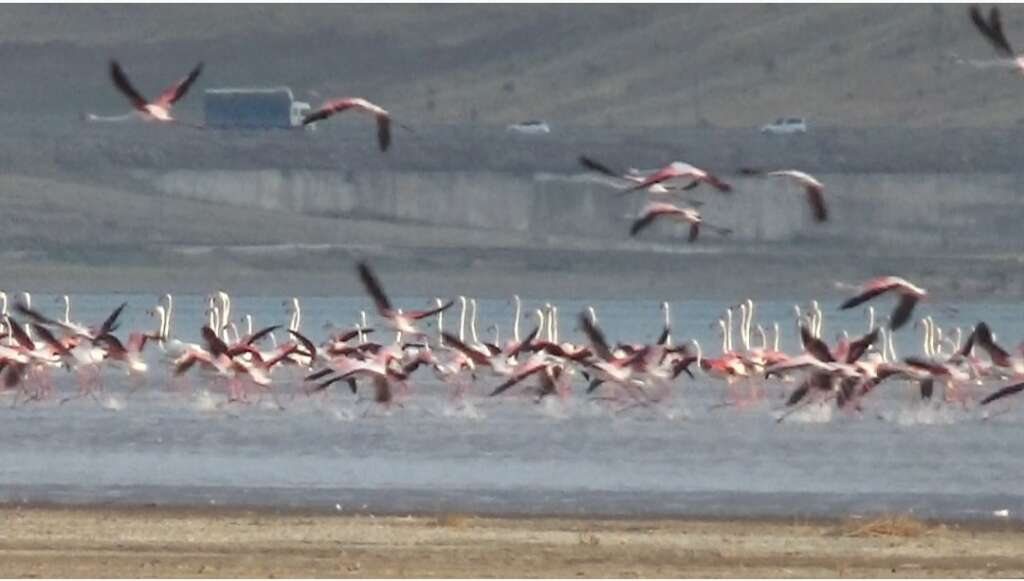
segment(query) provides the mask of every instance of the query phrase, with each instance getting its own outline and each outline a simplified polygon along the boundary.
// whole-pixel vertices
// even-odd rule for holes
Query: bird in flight
[[[1020,73],[1024,74],[1024,56],[1017,56],[1008,41],[1003,30],[1000,12],[998,7],[991,7],[987,21],[977,5],[971,5],[968,11],[972,22],[979,31],[994,48],[999,56],[1003,57],[1009,63],[1017,69]]]
[[[897,305],[890,317],[889,328],[894,331],[903,326],[911,317],[913,309],[919,300],[927,296],[927,290],[916,286],[902,278],[893,276],[886,276],[870,280],[861,287],[860,294],[845,301],[839,308],[843,310],[855,307],[889,291],[894,291],[900,295]]]
[[[727,235],[731,233],[729,229],[707,224],[697,210],[693,208],[683,208],[664,202],[650,202],[643,209],[640,215],[634,222],[630,230],[630,236],[635,236],[661,217],[668,217],[690,223],[688,241],[693,242],[697,240],[702,225],[721,235]]]
[[[707,183],[721,192],[727,193],[732,191],[731,185],[721,180],[711,173],[680,161],[675,161],[640,181],[635,185],[622,193],[626,193],[648,188],[656,184],[662,184],[671,180],[682,179]]]
[[[145,118],[161,122],[177,122],[171,115],[171,106],[185,96],[189,89],[201,73],[203,66],[201,62],[186,76],[164,91],[156,100],[151,102],[145,98],[133,87],[117,60],[111,60],[110,65],[110,75],[115,86]]]
[[[606,165],[591,157],[585,156],[579,156],[579,163],[585,168],[609,177],[620,183],[614,184],[619,187],[643,182],[645,178],[637,174],[616,172]],[[694,189],[701,183],[697,179],[684,186],[668,187],[659,183],[653,184],[646,189],[649,194],[670,194]]]
[[[823,194],[825,185],[812,176],[802,171],[793,170],[766,171],[744,168],[739,171],[742,175],[776,177],[786,177],[803,186],[805,190],[808,204],[816,221],[820,223],[828,220],[828,213]]]
[[[381,151],[385,151],[389,148],[391,141],[391,118],[388,111],[362,98],[344,98],[328,101],[318,109],[305,115],[302,121],[304,126],[330,117],[338,113],[351,109],[359,110],[376,116],[378,143]],[[407,126],[399,125],[408,130]]]

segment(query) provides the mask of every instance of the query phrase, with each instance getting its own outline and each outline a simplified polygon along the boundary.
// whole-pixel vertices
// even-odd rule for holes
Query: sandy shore
[[[1017,523],[983,528],[901,521],[855,520],[827,523],[677,520],[623,520],[484,518],[467,515],[404,517],[372,517],[232,510],[17,508],[0,508],[0,577],[506,577],[659,577],[674,576],[741,577],[810,576],[907,577],[992,576],[1019,577],[1024,575],[1024,527]]]

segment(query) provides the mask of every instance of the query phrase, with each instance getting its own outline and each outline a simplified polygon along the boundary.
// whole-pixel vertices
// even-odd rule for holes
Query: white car
[[[547,134],[551,132],[549,125],[543,121],[527,121],[522,123],[511,124],[507,126],[507,131],[528,134]]]
[[[801,117],[793,117],[789,118],[779,118],[773,123],[762,126],[759,130],[763,133],[780,134],[786,134],[807,133],[807,127],[806,120]]]

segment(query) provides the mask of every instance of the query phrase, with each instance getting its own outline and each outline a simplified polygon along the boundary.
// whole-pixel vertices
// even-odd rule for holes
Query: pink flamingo
[[[900,299],[889,320],[889,328],[894,331],[900,328],[911,318],[912,312],[917,302],[927,296],[927,290],[916,286],[902,278],[893,276],[886,276],[870,280],[862,286],[860,294],[845,301],[839,308],[843,310],[855,307],[873,298],[888,292],[893,291],[900,295]]]
[[[787,177],[804,187],[808,204],[816,221],[820,223],[828,220],[828,213],[823,194],[825,185],[812,176],[804,172],[796,170],[788,170],[766,171],[745,168],[740,170],[741,174],[746,175],[774,177]]]
[[[372,114],[376,118],[377,126],[378,143],[381,151],[385,151],[389,148],[391,141],[391,118],[388,111],[362,98],[343,98],[326,102],[322,107],[304,116],[301,124],[305,125],[326,119],[336,114],[350,109],[354,109]]]
[[[680,161],[675,161],[645,178],[637,184],[624,192],[646,189],[653,185],[676,179],[684,179],[707,183],[721,192],[727,193],[732,191],[732,186],[706,171]]]
[[[191,86],[201,73],[203,66],[201,62],[185,77],[164,91],[155,101],[151,102],[142,96],[132,85],[119,64],[115,59],[110,62],[110,74],[115,87],[131,102],[132,106],[147,119],[162,122],[177,122],[170,114],[171,106],[184,97]]]
[[[704,222],[703,218],[695,208],[681,208],[665,202],[649,202],[643,209],[640,215],[633,223],[630,230],[630,236],[635,236],[661,217],[668,217],[690,223],[688,241],[693,242],[697,240],[702,225],[721,235],[732,234],[730,229],[711,225]]]

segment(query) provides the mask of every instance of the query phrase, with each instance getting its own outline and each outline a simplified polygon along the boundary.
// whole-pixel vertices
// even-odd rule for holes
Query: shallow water
[[[910,384],[887,382],[865,401],[863,413],[838,412],[824,405],[813,405],[778,424],[775,420],[789,384],[767,383],[767,397],[752,406],[716,406],[727,399],[725,385],[703,378],[679,381],[671,398],[657,407],[618,411],[582,396],[583,381],[576,380],[576,395],[566,402],[549,399],[540,404],[514,390],[494,399],[484,396],[498,381],[484,378],[463,405],[456,405],[430,373],[420,372],[403,407],[384,410],[338,389],[320,397],[296,396],[297,374],[289,369],[275,374],[278,395],[243,404],[228,404],[220,388],[193,377],[187,389],[172,390],[162,367],[134,392],[114,369],[105,373],[106,390],[95,399],[50,400],[0,407],[0,502],[44,501],[107,504],[255,505],[370,512],[461,511],[479,513],[550,513],[607,515],[816,516],[891,511],[946,518],[994,518],[994,511],[1008,510],[1011,520],[1024,515],[1024,415],[1013,402],[987,410],[918,401]],[[656,302],[610,301],[595,303],[601,326],[611,340],[650,341],[659,331],[661,315]],[[942,326],[987,320],[1006,342],[1024,335],[1024,324],[1015,307],[1003,305],[922,305],[919,315],[933,314]],[[718,353],[720,341],[713,325],[728,303],[673,302],[675,340],[697,337],[707,352]],[[130,302],[120,333],[155,326],[145,313],[157,297],[98,295],[74,297],[73,320],[97,322],[123,300]],[[326,337],[325,320],[346,327],[372,306],[363,298],[303,298],[303,329],[316,340]],[[235,298],[234,319],[253,312],[258,325],[288,322],[283,298]],[[177,297],[173,335],[197,341],[205,304],[200,297]],[[823,304],[826,339],[844,327],[859,335],[868,326],[863,311],[837,312],[835,303]],[[791,303],[759,304],[758,321],[783,321],[783,350],[796,350]],[[480,328],[499,320],[503,337],[511,325],[512,307],[503,301],[481,301]],[[574,317],[587,303],[559,301],[562,338],[576,338]],[[919,352],[921,332],[909,327],[900,333],[897,348],[901,356]],[[52,297],[36,296],[33,303],[51,314],[60,311]],[[74,382],[62,371],[53,374],[65,394],[74,394]],[[394,301],[408,309],[428,304],[421,299]],[[458,317],[456,309],[445,320],[449,330]],[[524,300],[528,312],[544,301]],[[979,395],[998,386],[971,387]],[[156,351],[150,354],[150,366],[159,367]]]

